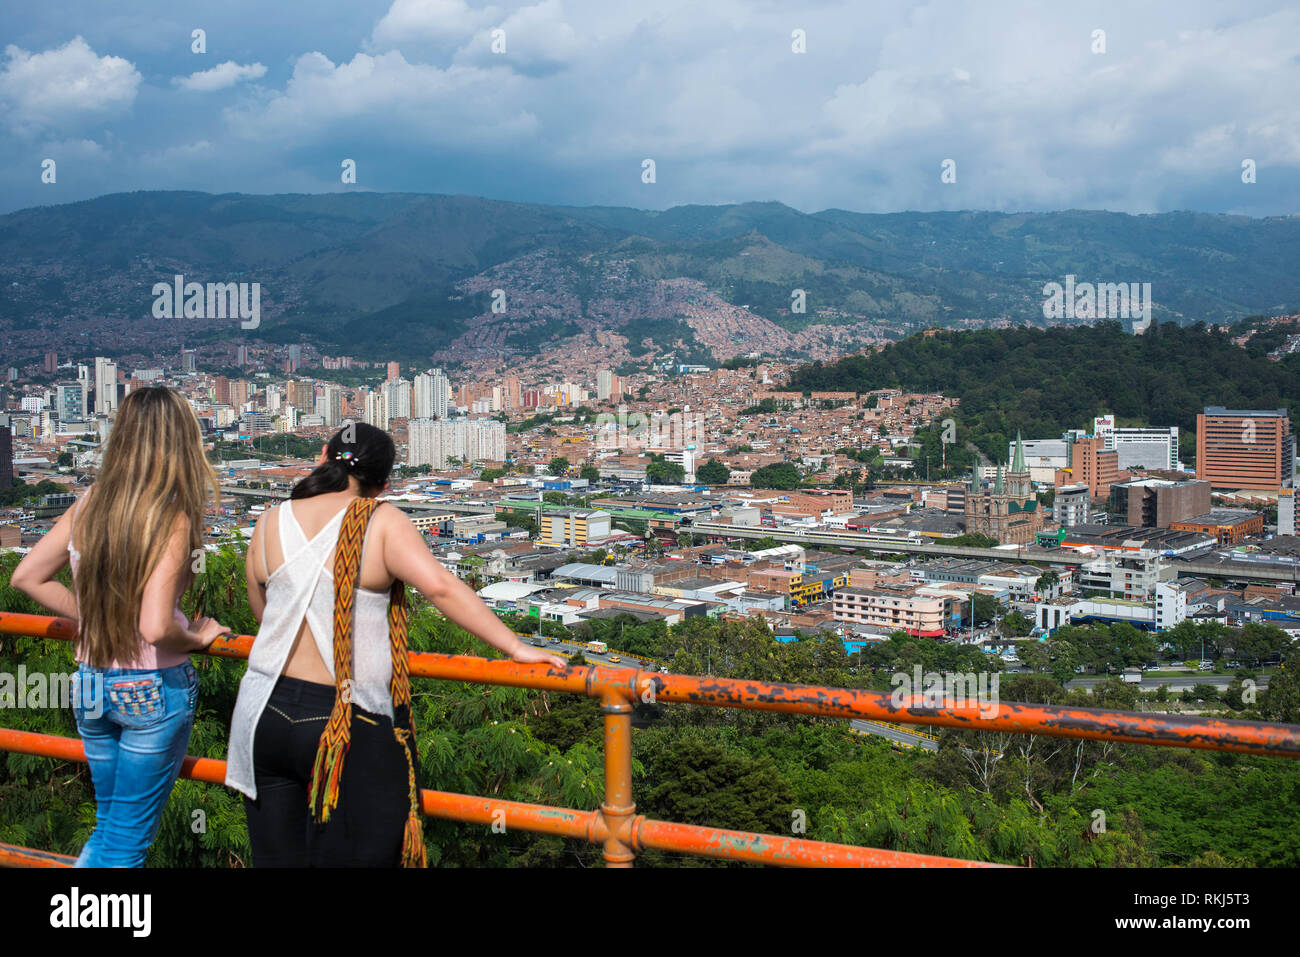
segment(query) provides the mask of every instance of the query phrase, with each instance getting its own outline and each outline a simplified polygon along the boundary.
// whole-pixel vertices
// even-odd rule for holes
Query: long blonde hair
[[[205,457],[199,421],[186,400],[176,391],[161,386],[138,389],[127,395],[116,414],[93,491],[77,516],[73,532],[80,558],[75,582],[80,624],[80,641],[91,666],[108,667],[115,661],[127,668],[141,651],[138,627],[144,588],[181,520],[188,521],[189,554],[202,547],[203,515],[209,492],[219,501],[218,476]],[[186,588],[193,577],[187,570]]]

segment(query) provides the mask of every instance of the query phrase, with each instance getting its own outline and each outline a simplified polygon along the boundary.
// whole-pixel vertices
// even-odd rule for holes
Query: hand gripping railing
[[[605,797],[599,809],[589,812],[424,789],[421,810],[429,816],[482,825],[503,822],[506,827],[601,843],[608,867],[628,867],[639,850],[654,849],[714,858],[792,866],[920,866],[961,867],[995,866],[986,863],[660,821],[636,814],[632,797],[631,716],[635,702],[677,703],[780,712],[832,718],[871,720],[1113,741],[1300,758],[1300,726],[1033,704],[968,702],[963,706],[927,708],[918,693],[903,707],[894,706],[889,693],[589,666],[566,668],[465,656],[412,652],[409,671],[413,677],[521,687],[586,695],[600,700],[605,722]],[[79,740],[0,728],[0,749],[76,761],[86,760]],[[0,611],[0,633],[69,640],[77,635],[74,621]],[[29,849],[0,846],[0,865],[57,866],[72,859]],[[197,781],[224,784],[225,761],[187,756],[181,775]],[[247,658],[253,642],[251,635],[217,639],[205,653],[225,658]]]

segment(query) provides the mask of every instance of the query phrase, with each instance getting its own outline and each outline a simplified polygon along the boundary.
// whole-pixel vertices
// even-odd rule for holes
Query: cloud
[[[258,79],[266,75],[267,69],[262,63],[254,63],[247,65],[241,65],[231,61],[227,61],[208,70],[196,72],[186,77],[173,77],[173,84],[185,90],[200,92],[209,92],[227,88],[249,79]]]
[[[267,190],[338,186],[337,163],[346,156],[365,163],[367,189],[456,191],[522,201],[662,207],[737,199],[776,199],[805,210],[1110,208],[1136,212],[1184,208],[1231,209],[1257,215],[1300,213],[1300,11],[1284,0],[1261,0],[1230,10],[1209,0],[1107,0],[1083,9],[1031,0],[907,0],[899,5],[817,0],[793,6],[770,0],[675,0],[622,4],[601,0],[392,0],[317,17],[306,0],[285,0],[268,19],[250,16],[256,0],[225,0],[206,27],[224,43],[221,67],[184,76],[187,25],[169,54],[138,41],[106,11],[90,21],[85,34],[135,58],[147,84],[130,62],[96,55],[80,38],[58,50],[29,54],[15,46],[0,60],[0,158],[26,157],[40,140],[117,137],[111,151],[122,189],[155,187],[183,174],[187,188]],[[41,5],[20,5],[6,25],[18,46],[41,51],[67,18]],[[197,109],[192,92],[242,85],[239,97],[219,113]],[[1240,183],[1240,165],[1248,157],[1259,163],[1258,184]],[[641,182],[641,160],[657,161],[657,183]],[[957,162],[957,182],[941,183],[942,161]],[[794,29],[806,30],[807,53],[791,50]],[[1106,53],[1092,53],[1095,29],[1106,30]],[[0,185],[0,206],[28,187]],[[506,52],[491,52],[495,29],[505,30]]]
[[[463,0],[395,0],[386,14],[377,22],[365,47],[370,52],[386,51],[400,47],[407,50],[424,46],[431,46],[452,49],[463,43],[478,30],[497,20],[499,12],[494,6],[478,10],[472,8]]]
[[[524,7],[514,12],[498,25],[479,31],[472,41],[456,52],[456,63],[500,64],[521,72],[541,75],[559,70],[571,64],[582,48],[578,35],[566,19],[560,0],[544,0],[537,4]],[[504,45],[504,52],[497,52],[502,46],[493,47],[496,40]]]
[[[6,102],[10,125],[22,130],[63,129],[123,112],[134,103],[142,77],[131,62],[119,57],[97,55],[80,35],[61,47],[34,54],[11,44],[5,48],[6,62],[0,72],[0,99]]]
[[[504,69],[489,70],[456,66],[445,68],[408,62],[400,52],[394,51],[375,56],[357,53],[350,62],[337,64],[317,51],[298,58],[285,90],[265,102],[228,109],[224,115],[236,135],[290,147],[315,143],[333,136],[347,149],[354,149],[358,135],[402,142],[415,149],[433,143],[467,146],[481,146],[535,133],[538,119],[522,106],[525,82]]]

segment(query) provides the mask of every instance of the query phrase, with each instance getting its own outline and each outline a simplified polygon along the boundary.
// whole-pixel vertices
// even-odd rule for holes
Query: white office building
[[[412,388],[412,417],[417,418],[435,418],[442,419],[447,417],[451,393],[449,380],[439,368],[415,376]]]
[[[410,419],[412,415],[412,395],[411,382],[403,378],[398,378],[387,381],[381,388],[385,391],[388,420],[401,418]]]
[[[94,364],[95,414],[108,414],[117,409],[117,367],[115,362],[103,357],[95,357]]]
[[[1105,450],[1118,452],[1118,467],[1122,470],[1138,467],[1149,470],[1181,470],[1182,464],[1179,459],[1179,431],[1177,427],[1161,428],[1116,428],[1113,414],[1094,418],[1094,435],[1103,439]]]

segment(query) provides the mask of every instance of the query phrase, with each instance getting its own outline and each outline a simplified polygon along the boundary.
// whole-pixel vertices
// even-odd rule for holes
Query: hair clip
[[[343,461],[349,465],[353,464],[355,459],[355,454],[351,451],[346,451],[340,453],[335,456],[335,461]]]

